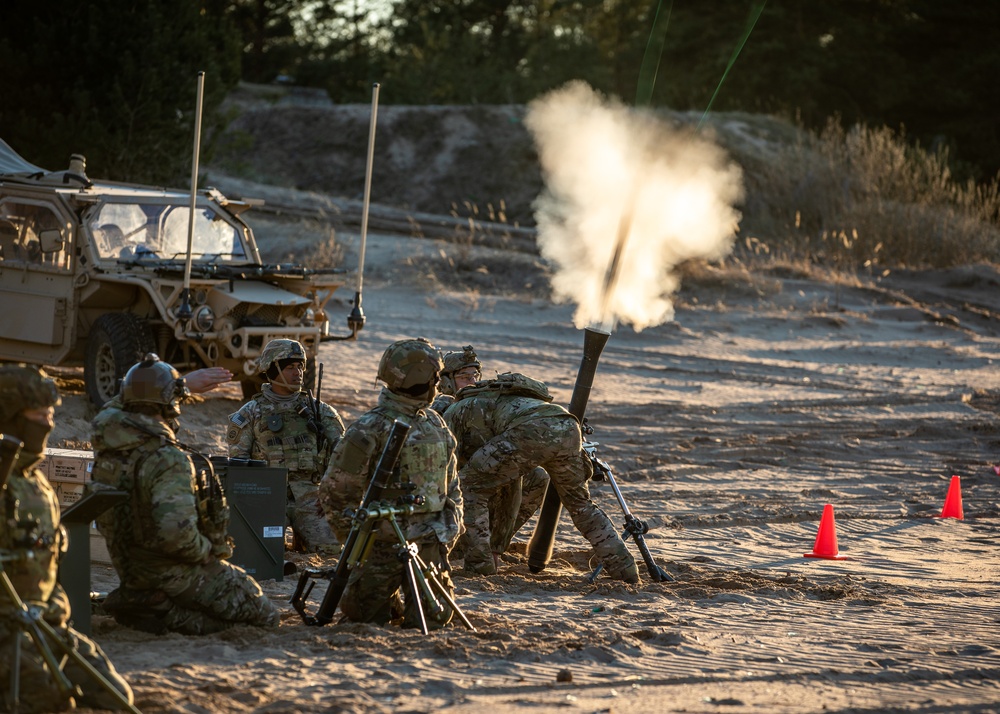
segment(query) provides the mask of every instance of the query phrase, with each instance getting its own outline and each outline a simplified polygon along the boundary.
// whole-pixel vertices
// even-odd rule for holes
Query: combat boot
[[[152,634],[161,634],[167,631],[168,625],[165,619],[172,606],[166,593],[159,590],[136,590],[120,587],[110,592],[101,605],[103,611],[110,615],[121,625]]]
[[[603,558],[602,563],[607,574],[611,577],[632,584],[639,582],[639,577],[638,568],[634,558],[627,550],[624,549],[620,552]]]
[[[497,565],[495,556],[488,560],[479,561],[471,560],[467,557],[465,561],[463,570],[467,573],[482,575],[495,575],[497,572]]]

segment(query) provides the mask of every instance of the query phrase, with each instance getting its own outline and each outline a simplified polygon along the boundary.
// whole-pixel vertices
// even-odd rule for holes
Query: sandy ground
[[[552,563],[540,574],[530,574],[523,553],[534,522],[522,531],[495,578],[457,576],[458,599],[477,631],[457,625],[434,634],[346,623],[317,628],[304,625],[288,603],[296,578],[261,583],[284,613],[278,631],[239,628],[211,637],[150,636],[95,615],[94,635],[132,685],[143,712],[664,712],[1000,712],[1000,561],[1000,478],[997,474],[1000,376],[994,363],[1000,344],[996,270],[980,268],[942,273],[891,276],[876,286],[854,287],[813,281],[789,274],[707,275],[682,289],[675,321],[640,333],[617,328],[604,350],[587,413],[603,457],[613,466],[628,507],[651,527],[645,542],[673,581],[628,585],[590,574],[588,545],[563,516]],[[519,370],[547,381],[561,403],[568,403],[582,355],[583,333],[571,325],[572,308],[527,294],[432,290],[413,267],[451,248],[433,241],[372,235],[364,305],[368,323],[358,341],[324,344],[325,396],[350,421],[375,403],[374,373],[383,348],[394,339],[423,334],[444,350],[474,344],[490,370]],[[241,405],[235,385],[184,407],[184,436],[216,454],[222,449],[225,416]],[[53,447],[87,442],[91,412],[70,373],[63,373],[66,394]],[[842,561],[809,559],[825,504],[832,504]],[[952,474],[960,476],[965,520],[939,518]],[[617,523],[623,514],[608,484],[594,484],[595,498]],[[114,588],[113,571],[94,566],[94,590]],[[329,311],[346,325],[349,295]],[[301,566],[334,564],[292,554]]]

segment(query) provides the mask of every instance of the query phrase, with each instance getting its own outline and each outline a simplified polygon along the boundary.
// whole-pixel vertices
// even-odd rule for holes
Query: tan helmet
[[[295,340],[284,338],[270,340],[263,349],[257,363],[258,374],[266,378],[268,371],[272,365],[281,360],[299,360],[305,363],[307,359],[304,347],[301,343]]]
[[[59,392],[53,379],[43,370],[33,365],[21,364],[7,364],[0,367],[0,426],[8,424],[24,410],[56,406],[61,403]]]
[[[164,362],[154,353],[147,353],[142,361],[131,367],[124,377],[121,388],[123,406],[147,405],[159,407],[162,414],[168,418],[175,418],[180,415],[179,400],[191,394],[178,371],[170,365]]]
[[[472,345],[463,346],[462,351],[454,351],[446,353],[443,358],[443,368],[439,387],[439,391],[444,394],[455,395],[458,390],[453,378],[456,372],[469,367],[474,367],[480,372],[482,366]]]
[[[433,388],[436,384],[443,367],[439,351],[425,338],[421,338],[407,339],[395,342],[386,349],[380,361],[377,374],[378,378],[384,382],[391,391],[414,397],[425,396],[426,392],[433,394]]]

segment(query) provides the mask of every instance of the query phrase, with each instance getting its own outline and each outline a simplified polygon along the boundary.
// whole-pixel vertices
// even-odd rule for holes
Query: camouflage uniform
[[[262,459],[270,466],[288,469],[286,524],[292,527],[298,545],[310,552],[335,552],[335,538],[319,508],[317,487],[329,461],[333,448],[344,433],[346,427],[335,409],[323,402],[319,403],[320,425],[325,442],[321,452],[317,449],[317,428],[314,424],[313,403],[307,393],[299,391],[288,395],[278,395],[269,384],[263,384],[261,391],[229,418],[227,437],[229,458]],[[261,373],[276,361],[305,354],[300,344],[291,340],[272,340],[261,354]]]
[[[403,495],[421,496],[424,501],[415,514],[399,519],[400,527],[408,540],[418,546],[420,558],[442,570],[442,583],[453,597],[454,591],[449,572],[448,554],[460,533],[463,518],[462,503],[455,458],[455,441],[440,415],[428,408],[433,394],[432,381],[427,394],[408,396],[395,390],[408,386],[404,377],[391,374],[392,366],[385,366],[387,361],[405,362],[408,354],[437,361],[436,351],[424,340],[405,340],[393,344],[386,352],[378,375],[389,385],[381,390],[377,406],[352,423],[336,448],[320,487],[320,499],[334,532],[343,542],[347,538],[352,522],[343,512],[359,505],[371,480],[394,419],[409,424],[410,428],[397,465],[398,480],[383,493],[382,500],[391,503]],[[398,558],[399,544],[388,523],[383,522],[375,536],[370,554],[364,563],[352,571],[339,607],[347,617],[354,621],[385,623],[402,613],[404,627],[417,627],[418,621],[410,593],[404,593],[405,606],[400,614],[400,593],[405,581],[405,563]],[[428,617],[428,628],[444,627],[454,614],[446,604],[445,611],[435,621]]]
[[[503,488],[538,466],[546,470],[561,500],[577,528],[591,544],[610,576],[633,582],[638,580],[638,571],[635,562],[608,516],[591,500],[588,484],[593,472],[591,464],[582,450],[581,430],[577,419],[562,407],[536,398],[509,394],[489,393],[465,397],[460,392],[458,401],[446,411],[446,421],[458,440],[461,485],[465,499],[466,551],[465,569],[485,574],[496,573],[494,557],[496,543],[508,543],[513,531],[492,534],[489,501]],[[498,528],[508,528],[508,520],[492,524]]]
[[[40,370],[22,365],[0,366],[0,432],[25,440],[25,445],[11,469],[0,503],[3,513],[3,527],[0,531],[0,548],[4,556],[3,568],[21,599],[30,607],[40,609],[45,621],[88,662],[131,702],[132,691],[96,643],[69,627],[70,609],[68,598],[57,580],[58,561],[66,546],[66,533],[60,522],[60,508],[54,491],[42,472],[35,468],[44,453],[44,435],[39,439],[38,424],[30,423],[20,415],[20,410],[51,406],[59,403],[55,384]],[[70,658],[63,670],[68,678],[83,689],[83,695],[70,700],[60,693],[29,636],[14,621],[14,603],[0,590],[0,704],[11,696],[11,653],[16,639],[20,640],[21,658],[19,676],[21,700],[18,712],[50,712],[68,709],[73,705],[101,709],[118,709],[118,703]],[[57,659],[62,654],[54,649]],[[36,429],[34,437],[27,434]]]
[[[535,467],[518,479],[513,480],[498,489],[490,498],[488,506],[491,524],[491,552],[498,554],[505,552],[509,546],[514,534],[534,515],[542,503],[549,481],[549,476],[543,468]],[[460,351],[447,352],[443,357],[444,368],[439,386],[440,393],[430,407],[442,415],[456,400],[458,389],[454,379],[455,373],[468,367],[474,367],[481,371],[482,366],[473,346],[467,345]],[[458,544],[458,552],[464,551],[464,541]]]
[[[174,631],[186,634],[208,634],[242,624],[269,627],[278,625],[279,613],[261,590],[257,582],[242,569],[224,560],[232,554],[224,523],[212,522],[206,501],[199,497],[195,481],[196,469],[192,455],[175,441],[174,431],[159,417],[136,410],[143,405],[166,405],[159,416],[179,415],[176,399],[186,391],[181,380],[164,386],[164,376],[179,375],[153,355],[131,369],[122,384],[123,401],[111,400],[93,420],[95,460],[92,488],[111,487],[127,491],[131,498],[99,517],[98,528],[105,537],[121,586],[106,599],[104,606],[121,624],[152,632]],[[162,399],[137,390],[140,378],[160,380],[156,388],[163,386]]]

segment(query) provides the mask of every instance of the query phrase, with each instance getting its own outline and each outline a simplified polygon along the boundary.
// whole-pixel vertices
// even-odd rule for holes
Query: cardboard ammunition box
[[[50,482],[56,493],[57,498],[62,510],[78,501],[84,496],[85,484],[73,482],[55,481]]]
[[[48,448],[43,459],[38,466],[45,474],[56,493],[60,508],[64,511],[80,501],[85,495],[85,484],[90,481],[93,468],[94,456],[93,451],[58,448]],[[110,565],[111,561],[105,540],[97,530],[95,525],[91,523],[87,533],[90,543],[90,562]],[[78,537],[85,531],[78,531],[74,534]]]
[[[91,480],[91,473],[93,469],[94,458],[93,451],[49,448],[39,466],[51,482],[69,482],[82,484]]]

